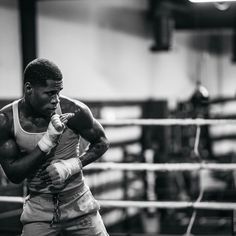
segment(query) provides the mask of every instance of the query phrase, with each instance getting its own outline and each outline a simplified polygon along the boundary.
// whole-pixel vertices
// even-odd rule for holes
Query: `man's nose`
[[[57,94],[53,96],[51,100],[52,105],[53,104],[55,104],[59,103],[60,100],[58,95]]]

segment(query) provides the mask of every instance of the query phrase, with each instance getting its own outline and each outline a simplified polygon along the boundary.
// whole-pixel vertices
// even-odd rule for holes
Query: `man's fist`
[[[76,173],[77,173],[82,169],[82,165],[80,161],[79,157],[75,157],[65,160],[56,160],[52,161],[50,165],[46,168],[46,170],[41,173],[41,178],[46,182],[52,183],[55,187],[59,186],[62,184],[64,184],[67,179]]]
[[[64,130],[65,126],[69,119],[73,117],[76,114],[72,113],[65,113],[61,115],[56,114],[51,117],[51,120],[52,124],[57,131],[60,132],[62,130]]]
[[[50,152],[52,148],[56,146],[60,136],[64,130],[66,124],[70,118],[74,116],[74,113],[66,113],[61,115],[55,114],[52,116],[50,121],[46,132],[43,137],[42,137],[38,143],[39,148],[43,151],[43,152],[48,153]]]
[[[51,117],[51,121],[50,121],[52,125],[56,130],[58,132],[60,132],[64,130],[65,126],[61,120],[60,119],[60,115],[56,114],[55,114]]]

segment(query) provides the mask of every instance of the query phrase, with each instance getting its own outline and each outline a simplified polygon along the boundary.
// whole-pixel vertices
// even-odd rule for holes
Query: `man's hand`
[[[63,132],[66,124],[70,118],[74,116],[74,113],[66,113],[61,115],[55,114],[51,117],[51,120],[49,124],[46,132],[39,142],[38,141],[38,145],[42,152],[48,153],[50,152],[52,148],[56,146],[60,136]]]
[[[82,169],[82,165],[80,161],[79,157],[76,157],[65,160],[56,160],[52,161],[50,165],[41,173],[41,179],[48,183],[52,184],[56,187],[57,186],[59,186],[65,182],[68,178],[77,173]]]

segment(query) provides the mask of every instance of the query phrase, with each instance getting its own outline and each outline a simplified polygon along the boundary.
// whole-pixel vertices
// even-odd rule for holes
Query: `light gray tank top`
[[[58,188],[48,185],[40,179],[41,171],[49,165],[52,160],[64,159],[65,160],[73,157],[78,156],[79,152],[78,148],[79,142],[79,137],[72,130],[67,127],[61,136],[59,143],[55,149],[50,152],[47,156],[48,158],[46,162],[41,166],[39,168],[34,174],[27,179],[29,190],[34,192],[47,193],[55,193],[70,190],[76,188],[80,186],[84,188],[85,187],[83,175],[81,171],[70,178],[61,186]],[[22,152],[29,153],[34,150],[37,145],[38,141],[41,139],[45,132],[37,133],[33,133],[25,131],[20,124],[18,106],[19,100],[12,102],[13,117],[14,133],[16,142]],[[59,104],[56,112],[57,114],[61,114],[61,109]]]
[[[22,127],[20,123],[19,116],[18,106],[19,100],[12,102],[13,115],[14,133],[14,135],[16,139],[16,141],[22,152],[31,152],[36,146],[38,142],[42,137],[45,133],[46,132],[37,133],[33,133],[25,131]],[[56,111],[56,113],[60,112],[61,111]]]

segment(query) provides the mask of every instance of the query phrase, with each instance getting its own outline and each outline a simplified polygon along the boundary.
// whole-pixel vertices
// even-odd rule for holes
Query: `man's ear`
[[[24,87],[25,89],[25,93],[29,95],[32,93],[32,86],[30,82],[26,82]]]

